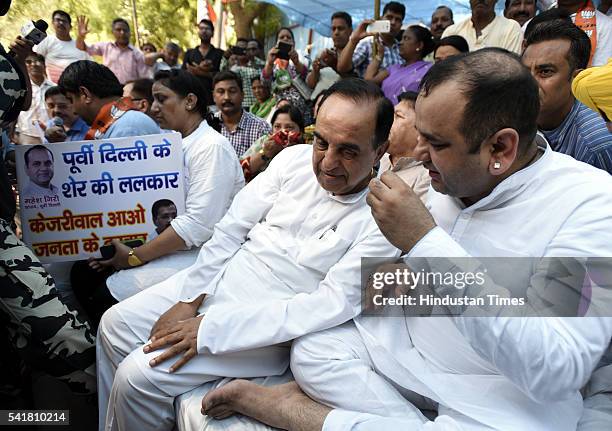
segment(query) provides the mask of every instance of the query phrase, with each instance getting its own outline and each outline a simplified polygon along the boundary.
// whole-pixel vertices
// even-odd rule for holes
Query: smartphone
[[[279,42],[278,45],[278,52],[277,57],[281,59],[288,60],[289,58],[289,52],[293,49],[293,45],[283,42]]]
[[[377,20],[372,23],[368,25],[366,31],[369,33],[389,33],[390,31],[390,21],[388,20]]]
[[[233,46],[231,49],[231,53],[235,55],[241,56],[246,55],[246,51],[245,48],[240,47],[236,46]]]
[[[114,245],[110,244],[100,248],[100,252],[103,259],[107,260],[112,258],[116,251]],[[122,241],[123,244],[131,248],[135,248],[140,246],[144,244],[144,241],[141,239],[135,239],[137,240]]]

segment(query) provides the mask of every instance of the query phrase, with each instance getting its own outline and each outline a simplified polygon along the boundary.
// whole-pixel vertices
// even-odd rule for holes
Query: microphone
[[[31,21],[27,22],[21,29],[21,36],[24,40],[28,41],[34,45],[37,45],[47,37],[46,31],[48,28],[48,24],[44,20],[40,19],[35,22]],[[15,53],[10,49],[9,54],[15,58]]]
[[[64,123],[62,118],[58,117],[53,117],[51,121],[52,125],[55,126],[63,126]]]
[[[31,42],[36,45],[46,38],[46,31],[48,28],[48,24],[44,20],[40,19],[35,22],[31,21],[27,22],[21,29],[21,36],[26,40]]]

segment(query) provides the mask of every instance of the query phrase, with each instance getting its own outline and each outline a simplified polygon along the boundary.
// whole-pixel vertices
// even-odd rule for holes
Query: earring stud
[[[495,169],[500,169],[501,167],[501,163],[499,161],[495,161],[497,162],[494,162],[493,167]]]

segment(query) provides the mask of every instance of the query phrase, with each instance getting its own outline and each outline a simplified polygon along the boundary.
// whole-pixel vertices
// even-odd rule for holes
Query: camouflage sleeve
[[[62,301],[55,287],[54,281],[31,250],[16,237],[5,220],[0,220],[0,314],[3,319],[8,321],[7,327],[11,341],[17,351],[30,366],[45,372],[67,383],[73,392],[84,394],[94,393],[96,389],[95,358],[95,335],[86,319],[77,311]]]

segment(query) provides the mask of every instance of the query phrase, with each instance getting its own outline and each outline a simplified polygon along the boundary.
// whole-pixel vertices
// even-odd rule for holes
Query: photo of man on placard
[[[59,193],[59,189],[51,183],[54,173],[54,158],[52,153],[49,149],[42,145],[36,145],[24,152],[24,165],[26,173],[30,180],[22,192],[22,197],[25,199],[46,196],[57,196]]]

